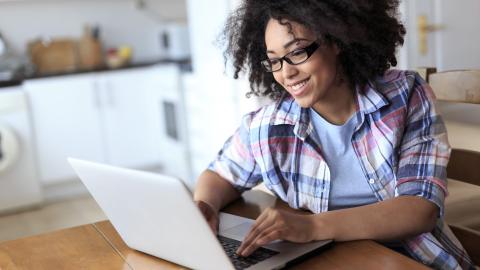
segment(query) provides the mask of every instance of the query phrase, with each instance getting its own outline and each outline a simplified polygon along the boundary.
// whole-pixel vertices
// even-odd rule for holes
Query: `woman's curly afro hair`
[[[284,93],[284,89],[274,80],[272,73],[265,72],[259,62],[267,57],[264,36],[267,23],[270,19],[294,21],[313,31],[319,41],[337,45],[340,49],[339,60],[344,75],[351,85],[364,85],[376,76],[381,75],[392,66],[396,66],[397,62],[395,54],[397,46],[402,45],[404,41],[405,29],[403,25],[397,18],[398,0],[245,0],[228,18],[222,37],[226,44],[225,59],[232,58],[235,80],[241,72],[248,72],[251,91],[247,95],[267,96],[273,99],[277,99]]]

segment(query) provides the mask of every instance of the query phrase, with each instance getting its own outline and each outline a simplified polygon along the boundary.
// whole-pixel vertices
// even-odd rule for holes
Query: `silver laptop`
[[[321,241],[302,244],[297,244],[284,241],[277,241],[264,246],[246,258],[235,255],[235,251],[248,232],[254,220],[224,213],[220,214],[219,234],[215,236],[195,204],[189,191],[179,179],[163,175],[110,166],[77,159],[69,158],[68,161],[94,198],[103,210],[123,240],[129,247],[178,264],[194,269],[206,270],[217,269],[221,270],[230,269],[278,269],[311,253],[322,247],[326,247],[331,241]]]

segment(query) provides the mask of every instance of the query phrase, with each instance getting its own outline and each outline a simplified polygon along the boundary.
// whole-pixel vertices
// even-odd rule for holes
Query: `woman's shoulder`
[[[251,128],[255,128],[266,125],[279,125],[283,124],[294,125],[298,120],[301,110],[298,104],[296,104],[294,100],[291,96],[285,95],[284,96],[267,104],[262,106],[256,110],[248,113],[243,116],[242,121],[242,125],[245,125]]]
[[[424,80],[423,79],[419,74],[419,73],[413,70],[407,70],[391,69],[386,71],[383,75],[384,76],[379,76],[376,80],[377,84],[390,85],[395,84],[402,87],[407,86],[412,87],[416,82],[416,81],[420,82]]]
[[[403,96],[407,97],[410,96],[413,90],[417,90],[420,88],[424,88],[427,84],[424,79],[420,76],[418,72],[411,70],[406,70],[390,69],[385,72],[382,76],[377,77],[374,83],[376,90],[384,95],[387,99],[391,100],[395,99],[399,96]]]

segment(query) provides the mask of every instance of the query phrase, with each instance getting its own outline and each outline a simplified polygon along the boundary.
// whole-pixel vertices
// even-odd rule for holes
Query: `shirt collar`
[[[362,88],[358,86],[356,88],[357,108],[357,112],[361,112],[363,115],[372,113],[389,104],[389,102],[380,92],[377,88],[379,86],[374,81],[370,81]]]

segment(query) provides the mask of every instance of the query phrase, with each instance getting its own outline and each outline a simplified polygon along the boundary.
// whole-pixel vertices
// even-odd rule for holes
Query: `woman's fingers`
[[[260,235],[253,241],[252,241],[250,245],[246,246],[242,252],[241,255],[246,257],[247,256],[251,255],[254,251],[260,247],[269,243],[275,240],[281,239],[281,233],[282,235],[281,229],[277,228],[271,228],[267,231],[266,231]]]
[[[257,236],[261,231],[271,223],[270,218],[270,209],[268,209],[261,213],[261,214],[257,219],[244,239],[241,244],[237,251],[238,254],[241,254],[245,246],[249,245]]]
[[[275,225],[277,215],[276,210],[270,209],[266,209],[261,215],[254,224],[237,251],[237,254],[243,255],[245,249],[255,243],[256,240],[263,235],[265,231],[269,230],[269,228]]]
[[[312,226],[311,216],[293,214],[279,210],[271,209],[262,214],[262,218],[254,225],[249,233],[238,249],[237,254],[244,256],[248,256],[259,247],[275,240],[286,240],[299,243],[308,242],[314,240],[313,234],[314,226]]]

